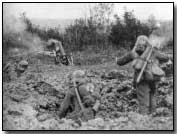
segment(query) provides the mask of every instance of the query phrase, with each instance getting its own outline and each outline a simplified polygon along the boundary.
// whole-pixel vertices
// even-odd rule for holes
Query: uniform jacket
[[[70,86],[67,93],[61,106],[59,115],[60,117],[61,118],[66,116],[67,111],[69,108],[71,106],[73,110],[73,113],[77,113],[81,110],[80,109],[79,103],[75,92],[75,87],[70,82]],[[85,83],[79,84],[77,84],[77,87],[81,100],[85,107],[90,107],[94,108],[95,106],[98,107],[98,103],[97,102],[99,98],[99,97],[100,96],[95,93],[91,93],[87,90],[86,85]]]
[[[80,96],[83,103],[86,103],[83,101],[91,101],[92,104],[91,105],[93,106],[97,99],[98,100],[100,98],[98,93],[94,92],[89,92],[86,85],[88,84],[86,84],[81,83],[77,85],[77,88]],[[68,92],[70,95],[71,93],[73,97],[77,97],[75,91],[74,86],[71,86]],[[88,99],[90,100],[87,100]]]
[[[57,52],[58,52],[62,55],[65,55],[65,51],[64,50],[61,42],[57,40],[53,39],[50,39],[49,42],[50,45],[48,47],[52,49]]]
[[[168,56],[162,53],[156,49],[154,48],[152,51],[152,53],[145,70],[141,79],[142,80],[155,80],[153,79],[157,76],[163,76],[164,74],[163,70],[160,68],[160,64],[164,62],[167,62],[169,60]],[[132,51],[128,53],[117,60],[117,64],[120,65],[124,65],[132,61],[132,65],[135,71],[134,75],[134,79],[137,79],[139,73],[144,63],[145,59],[147,55],[146,54],[148,53],[143,53],[142,55],[144,56],[140,56],[135,52]]]

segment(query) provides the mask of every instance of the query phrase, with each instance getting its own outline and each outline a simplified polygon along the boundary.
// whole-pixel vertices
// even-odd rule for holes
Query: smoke
[[[27,27],[27,26],[24,22],[20,17],[20,13],[18,16],[18,18],[15,13],[13,13],[15,9],[14,8],[12,5],[13,4],[3,4],[3,48],[7,49],[10,52],[14,51],[12,50],[13,48],[15,52],[18,52],[17,49],[20,50],[19,53],[23,54],[26,53],[32,52],[43,51],[43,43],[44,43],[37,35],[26,31]]]
[[[25,25],[19,18],[15,17],[14,12],[13,14],[14,9],[12,5],[4,4],[3,7],[3,34],[17,33],[21,33],[21,32],[25,31],[26,27],[26,23]]]
[[[173,41],[173,21],[170,21],[166,22],[162,22],[160,26],[155,30],[153,31],[149,38],[153,45],[157,46],[158,48],[162,48],[168,45],[170,41]]]
[[[158,47],[156,48],[161,48],[162,47],[167,43],[167,39],[164,37],[157,36],[155,35],[151,35],[149,38],[149,40],[153,46]]]

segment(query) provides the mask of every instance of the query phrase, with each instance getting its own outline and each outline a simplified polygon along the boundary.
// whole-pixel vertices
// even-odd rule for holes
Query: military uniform
[[[144,63],[150,49],[152,47],[147,37],[145,36],[139,36],[136,42],[134,49],[130,52],[122,57],[117,59],[116,61],[118,65],[124,65],[132,61],[132,65],[135,71],[134,72],[134,85],[137,90],[137,97],[139,104],[139,112],[142,114],[146,114],[154,112],[156,107],[156,85],[159,80],[160,82],[160,78],[164,76],[165,74],[163,70],[159,67],[159,64],[163,62],[167,62],[169,59],[170,58],[166,55],[160,52],[155,48],[153,48],[151,56],[149,60],[142,76],[139,83],[136,82],[138,76]]]
[[[20,77],[22,73],[23,73],[27,70],[28,66],[28,62],[26,60],[22,60],[18,63],[17,67],[16,71],[17,69],[17,77]]]
[[[92,83],[88,83],[86,82],[84,77],[85,77],[84,71],[80,70],[76,71],[75,71],[72,76],[74,77],[70,78],[76,82],[76,88],[77,88],[81,99],[83,104],[86,108],[90,107],[93,108],[93,112],[96,112],[98,110],[99,106],[99,95],[95,92],[94,91],[94,85]],[[71,81],[70,86],[67,92],[63,102],[61,105],[59,115],[60,118],[65,117],[69,109],[69,108],[73,106],[72,111],[73,111],[72,114],[74,114],[79,113],[81,109],[76,95],[75,88],[72,82]]]
[[[55,61],[57,65],[59,62],[59,60],[62,64],[69,65],[69,62],[67,58],[66,54],[62,45],[61,41],[55,40],[56,39],[52,39],[48,40],[47,46],[49,50],[50,48],[53,52],[55,56]]]
[[[22,73],[24,73],[28,66],[28,62],[26,60],[22,60],[18,63],[9,63],[11,62],[7,63],[8,64],[4,67],[3,72],[4,70],[7,75],[8,79],[8,80],[13,81],[17,79],[17,78],[21,76]]]

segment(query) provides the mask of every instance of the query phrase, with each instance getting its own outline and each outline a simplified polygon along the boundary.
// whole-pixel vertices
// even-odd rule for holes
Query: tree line
[[[58,28],[42,28],[37,25],[33,24],[29,18],[27,17],[25,13],[21,14],[20,18],[27,26],[26,30],[31,33],[33,34],[37,34],[42,40],[46,41],[51,38],[56,39],[62,41],[64,46],[66,49],[70,49],[71,51],[76,50],[84,50],[91,46],[98,49],[105,49],[109,46],[113,46],[117,48],[123,47],[129,49],[133,47],[138,36],[143,34],[149,36],[153,31],[157,29],[156,24],[156,20],[154,16],[153,15],[149,16],[149,19],[145,22],[140,21],[134,14],[134,12],[125,10],[122,17],[116,14],[115,15],[113,14],[114,4],[110,3],[99,3],[89,9],[89,16],[81,18],[75,20],[73,24],[71,24],[65,28],[65,32],[60,32],[62,31]],[[113,16],[113,18],[110,17]]]

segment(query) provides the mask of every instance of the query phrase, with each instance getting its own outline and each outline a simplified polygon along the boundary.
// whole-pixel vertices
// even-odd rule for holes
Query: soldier
[[[139,104],[139,112],[142,114],[148,114],[154,112],[155,112],[156,104],[156,96],[155,98],[156,92],[156,86],[157,84],[164,75],[165,74],[161,68],[159,67],[159,63],[166,62],[168,61],[170,57],[160,52],[155,48],[153,48],[152,53],[150,59],[147,63],[147,65],[140,80],[141,81],[137,83],[136,81],[139,74],[150,49],[148,49],[152,47],[147,37],[142,35],[138,37],[135,45],[132,51],[120,58],[117,58],[116,56],[116,63],[119,65],[124,65],[133,60],[132,65],[135,71],[134,72],[134,86],[137,90],[137,97]]]
[[[17,65],[17,70],[16,68],[17,73],[17,77],[20,77],[22,73],[23,73],[27,70],[28,66],[28,62],[25,60],[21,60]]]
[[[62,45],[61,41],[56,40],[54,39],[50,39],[49,41],[48,39],[47,48],[52,50],[55,57],[55,63],[58,64],[60,62],[65,65],[69,65],[69,62],[65,52]]]
[[[74,115],[75,114],[79,113],[81,109],[79,104],[78,99],[76,95],[75,89],[73,88],[77,88],[78,92],[83,104],[86,108],[90,108],[90,106],[92,111],[93,111],[95,117],[95,113],[98,111],[100,103],[99,102],[99,95],[95,92],[94,91],[94,85],[91,83],[87,83],[85,74],[86,75],[85,71],[80,70],[76,70],[70,77],[70,86],[62,104],[61,105],[59,115],[60,118],[65,117],[69,109],[72,105],[74,106],[72,114]],[[74,87],[73,82],[77,83],[76,84],[76,87]]]
[[[18,63],[19,62],[11,63],[13,62],[8,62],[4,68],[3,67],[3,72],[4,70],[5,74],[7,74],[8,79],[11,81],[15,80],[19,77],[20,77],[22,73],[23,73],[27,70],[28,66],[28,62],[26,60],[22,60]]]

